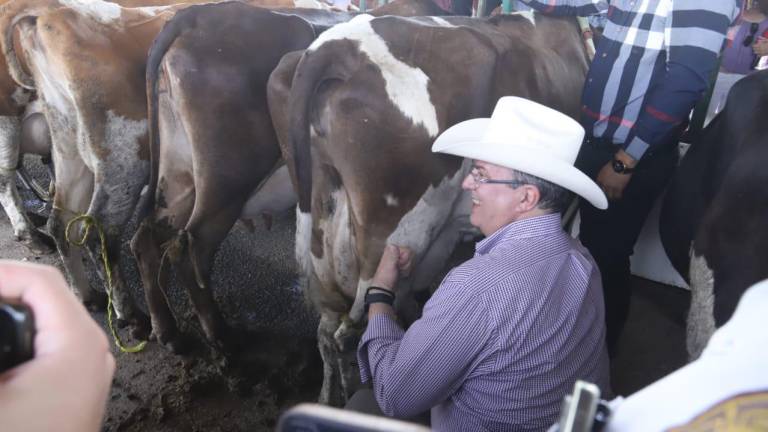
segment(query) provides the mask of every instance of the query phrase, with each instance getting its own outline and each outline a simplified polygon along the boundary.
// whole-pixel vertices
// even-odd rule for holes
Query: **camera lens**
[[[32,358],[33,352],[34,324],[31,311],[26,305],[4,302],[0,302],[0,372],[4,371]]]

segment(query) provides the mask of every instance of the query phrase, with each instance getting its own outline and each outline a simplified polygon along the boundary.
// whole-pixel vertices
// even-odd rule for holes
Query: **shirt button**
[[[589,78],[588,81],[590,83],[594,80],[591,78]]]
[[[601,56],[604,58],[607,57],[607,53],[603,52]]]

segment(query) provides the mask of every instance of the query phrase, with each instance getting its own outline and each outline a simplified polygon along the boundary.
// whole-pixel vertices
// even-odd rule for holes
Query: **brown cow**
[[[22,155],[27,153],[50,157],[50,137],[42,113],[36,105],[28,105],[29,101],[34,99],[34,92],[18,85],[11,77],[5,59],[0,64],[0,203],[10,220],[16,240],[21,242],[33,253],[40,254],[53,252],[48,243],[34,227],[24,211],[16,186],[16,169],[20,162]],[[64,2],[57,0],[13,0],[12,2],[2,1],[0,14],[7,17],[17,17],[20,12],[33,10],[39,12],[81,2]],[[154,6],[182,3],[182,0],[112,0],[111,2],[125,7]],[[0,34],[8,36],[7,27],[12,22],[6,20],[0,30]],[[89,2],[95,6],[100,2]],[[12,55],[11,62],[16,59]]]
[[[362,298],[370,283],[385,244],[389,242],[410,247],[414,252],[415,271],[399,290],[396,305],[401,316],[411,320],[418,313],[408,295],[411,287],[423,289],[445,261],[467,220],[468,202],[460,187],[469,165],[458,158],[430,153],[431,142],[441,131],[462,120],[488,116],[500,95],[521,95],[576,117],[588,60],[576,20],[525,14],[481,19],[452,17],[415,19],[361,16],[325,32],[305,51],[296,68],[292,83],[285,81],[296,59],[286,58],[273,73],[269,88],[270,102],[289,99],[291,122],[277,135],[291,139],[280,142],[291,166],[295,166],[299,196],[296,247],[301,269],[308,278],[308,289],[321,313],[318,341],[325,364],[325,377],[320,400],[340,405],[360,381],[354,361],[354,349],[363,317]]]
[[[269,75],[285,53],[307,47],[319,33],[334,24],[349,20],[352,15],[312,10],[270,11],[236,3],[223,3],[191,7],[177,14],[157,37],[150,53],[147,69],[147,83],[150,111],[150,134],[152,165],[149,200],[145,209],[150,212],[132,240],[132,249],[139,265],[154,332],[160,341],[178,352],[180,348],[176,327],[162,291],[169,264],[174,264],[179,279],[188,289],[207,337],[217,343],[222,336],[223,323],[213,300],[210,279],[213,255],[237,219],[250,219],[291,208],[296,198],[286,170],[281,165],[279,148],[267,106],[266,85]],[[430,0],[405,0],[391,3],[379,13],[441,13]]]
[[[179,6],[128,9],[111,3],[93,2],[39,13],[31,9],[15,17],[19,29],[22,67],[18,68],[9,60],[10,71],[21,84],[33,85],[44,105],[44,111],[52,133],[56,192],[48,228],[56,243],[73,286],[80,292],[84,302],[98,296],[90,286],[83,270],[81,249],[69,245],[64,232],[68,221],[81,214],[87,214],[95,218],[104,230],[108,258],[111,265],[113,302],[119,319],[134,321],[140,319],[124,286],[118,262],[122,229],[132,214],[140,192],[147,180],[146,115],[143,73],[147,48],[163,24]],[[98,238],[90,242],[92,256],[98,258],[100,253]]]

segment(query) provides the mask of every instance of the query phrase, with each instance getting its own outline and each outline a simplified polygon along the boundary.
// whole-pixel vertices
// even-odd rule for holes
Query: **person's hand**
[[[768,38],[760,36],[752,46],[753,50],[758,57],[762,57],[763,56],[768,55]]]
[[[18,299],[32,309],[35,321],[34,358],[0,375],[0,429],[11,431],[33,431],[87,432],[100,430],[115,368],[115,361],[109,350],[108,339],[67,286],[60,272],[53,267],[0,260],[0,298]]]
[[[596,182],[604,192],[609,200],[617,200],[621,198],[624,190],[631,179],[632,174],[622,173],[616,173],[613,169],[613,160],[609,160],[601,169],[598,173]],[[621,148],[614,156],[614,159],[620,160],[627,168],[633,168],[637,165],[637,161],[628,154]]]
[[[602,167],[598,174],[596,181],[597,183],[604,192],[609,200],[617,200],[621,198],[625,189],[631,178],[631,174],[626,174],[616,173],[613,169],[612,162],[609,162]]]
[[[372,285],[391,290],[394,290],[396,283],[401,275],[406,276],[410,273],[412,265],[413,254],[411,249],[394,245],[388,244],[384,250],[376,272],[372,280]]]

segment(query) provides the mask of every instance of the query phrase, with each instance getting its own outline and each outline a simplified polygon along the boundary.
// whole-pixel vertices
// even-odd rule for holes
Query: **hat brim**
[[[584,198],[597,208],[602,209],[607,209],[608,203],[606,196],[596,183],[570,163],[552,157],[545,152],[532,147],[528,147],[518,144],[527,140],[525,136],[512,136],[508,138],[517,142],[513,148],[511,145],[508,152],[500,152],[499,148],[510,143],[486,141],[484,135],[492,119],[486,118],[478,118],[461,122],[451,127],[438,136],[432,147],[432,151],[454,155],[488,162],[503,166],[544,179],[567,189]]]

